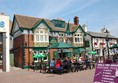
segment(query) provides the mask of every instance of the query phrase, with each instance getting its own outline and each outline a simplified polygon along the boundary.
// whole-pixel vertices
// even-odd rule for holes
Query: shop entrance
[[[0,35],[0,69],[4,68],[3,67],[3,47],[2,44],[3,46],[2,42],[3,43],[2,39],[3,41],[3,36],[1,32]]]

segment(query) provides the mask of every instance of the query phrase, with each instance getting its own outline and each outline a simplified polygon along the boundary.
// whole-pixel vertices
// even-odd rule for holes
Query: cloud
[[[58,13],[59,12],[63,10],[67,7],[68,7],[68,6],[71,2],[72,1],[74,0],[54,0],[48,1],[50,0],[45,0],[45,4],[42,10],[40,11],[39,16],[46,17],[48,17],[53,16],[53,15]]]
[[[86,8],[99,1],[101,0],[89,0],[91,1],[86,0],[80,1],[82,0],[75,1],[73,0],[74,3],[73,4],[74,7],[72,11],[71,10],[68,12],[62,15],[63,17],[69,15],[76,13]]]

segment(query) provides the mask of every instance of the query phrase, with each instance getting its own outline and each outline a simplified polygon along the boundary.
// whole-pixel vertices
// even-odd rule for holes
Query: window
[[[52,20],[53,25],[58,28],[58,27],[61,28],[65,28],[65,21],[59,20],[54,20],[56,19]]]
[[[83,42],[83,38],[82,34],[78,34],[80,33],[74,35],[74,42],[77,43],[82,43]]]
[[[99,39],[96,39],[96,43],[98,43]]]
[[[49,36],[48,31],[44,30],[41,30],[39,29],[35,31],[34,34],[34,41],[37,42],[48,42],[49,40]]]
[[[64,36],[64,34],[63,33],[59,33],[59,36]]]

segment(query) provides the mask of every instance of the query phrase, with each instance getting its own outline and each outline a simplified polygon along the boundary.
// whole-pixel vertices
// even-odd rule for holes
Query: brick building
[[[79,23],[79,21],[77,15],[74,19],[74,23],[65,22],[65,21],[59,18],[57,19],[49,20],[49,19],[33,17],[20,15],[14,15],[12,28],[11,30],[11,34],[13,37],[14,59],[15,57],[14,62],[15,66],[17,66],[23,68],[23,66],[27,65],[32,63],[32,58],[34,51],[35,53],[39,53],[41,52],[48,56],[44,58],[44,61],[48,61],[53,58],[52,57],[56,56],[57,57],[59,53],[58,51],[61,49],[50,49],[49,51],[48,47],[54,44],[59,42],[63,42],[68,43],[74,46],[76,50],[84,47],[84,41],[85,31],[84,31]],[[72,48],[68,48],[64,50],[73,51],[73,49]]]

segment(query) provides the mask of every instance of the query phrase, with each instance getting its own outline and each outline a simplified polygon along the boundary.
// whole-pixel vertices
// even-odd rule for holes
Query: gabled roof
[[[87,34],[94,37],[99,37],[104,38],[108,36],[104,33],[100,32],[95,32],[87,31]],[[108,38],[117,38],[115,37],[110,34],[109,33]]]
[[[14,17],[13,21],[15,19],[17,22],[19,26],[19,27],[23,29],[23,28],[26,29],[32,29],[34,27],[43,19],[48,25],[52,30],[53,31],[67,32],[66,31],[66,30],[68,23],[66,22],[65,21],[66,25],[65,23],[65,28],[57,28],[52,24],[51,20],[42,18],[33,17],[20,15],[15,14]],[[75,32],[78,28],[80,25],[76,25],[73,23],[69,23],[70,27],[70,32]]]

